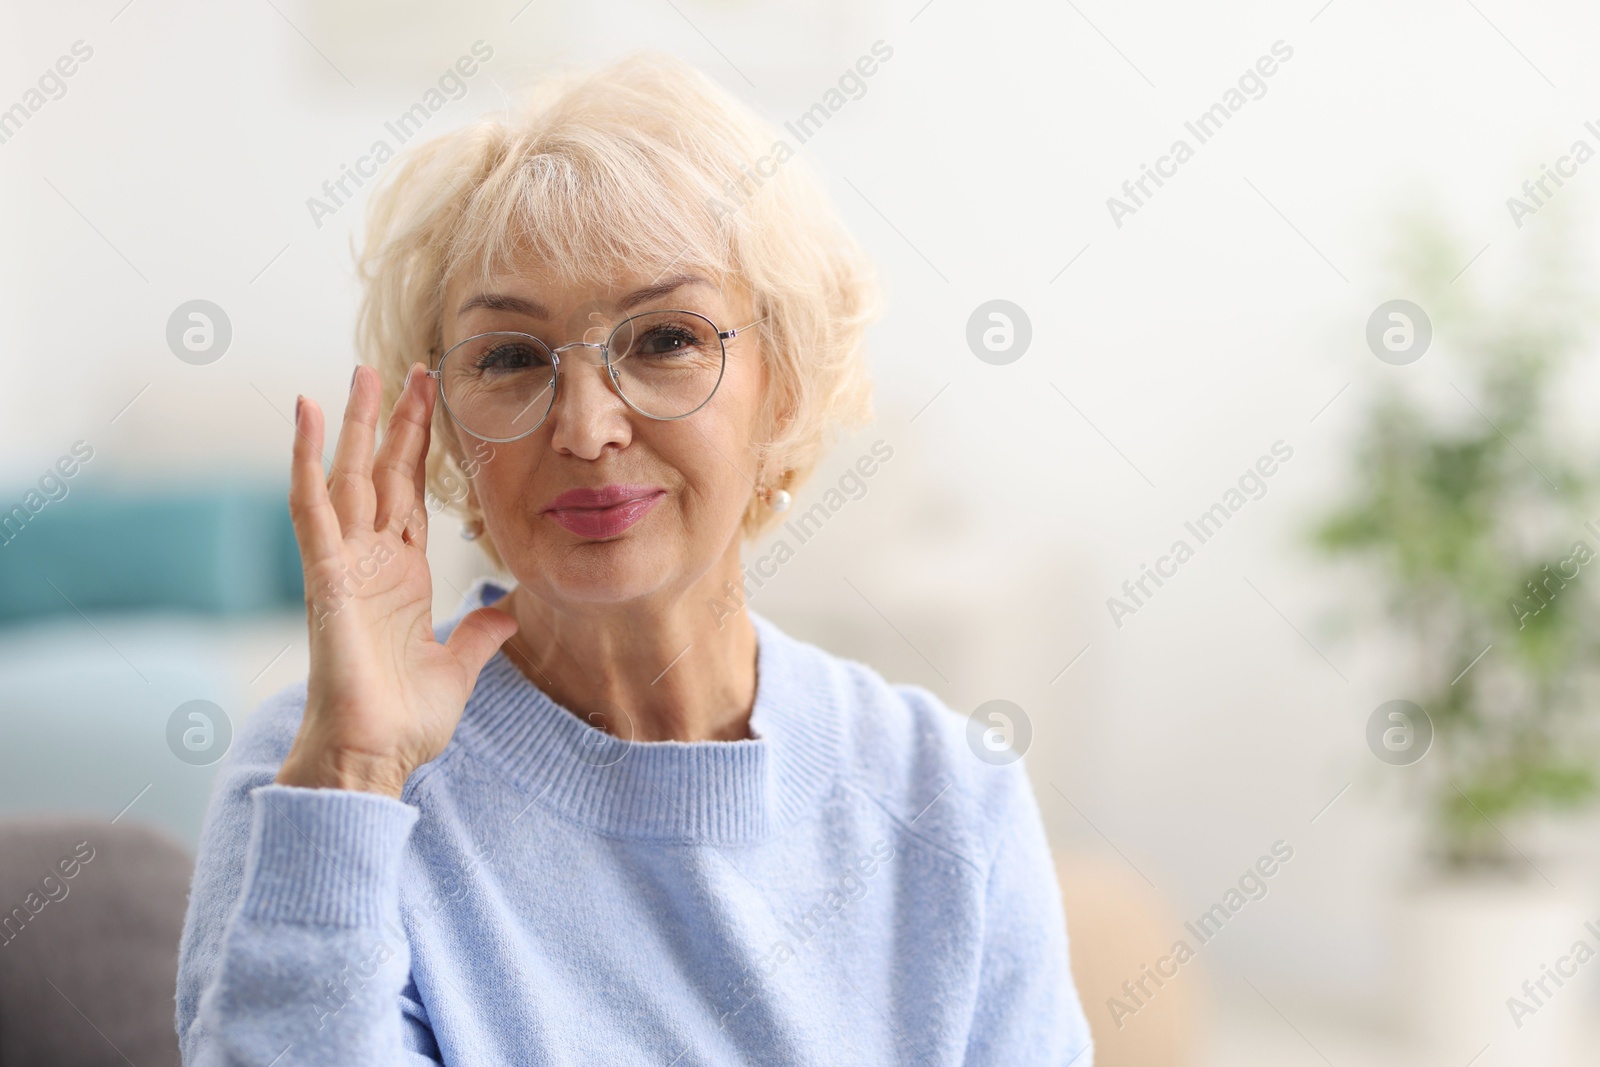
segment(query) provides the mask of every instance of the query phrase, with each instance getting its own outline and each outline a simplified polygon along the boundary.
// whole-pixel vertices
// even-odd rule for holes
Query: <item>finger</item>
[[[344,534],[348,536],[353,530],[371,530],[377,505],[372,480],[372,461],[378,411],[377,385],[365,367],[357,365],[333,461],[334,469],[330,497]]]
[[[445,643],[474,684],[483,667],[494,654],[518,629],[517,620],[509,613],[490,606],[469,612],[457,623]]]
[[[410,540],[426,552],[430,527],[430,516],[428,511],[427,468],[427,458],[431,445],[431,430],[436,406],[437,390],[430,379],[423,383],[425,403],[424,415],[422,420],[424,437],[413,475],[413,489],[415,500],[422,502],[415,510],[419,518],[411,531]]]
[[[324,416],[315,401],[303,397],[300,405],[293,445],[289,499],[291,517],[304,568],[309,573],[314,566],[327,559],[342,557],[343,540],[340,526],[325,485],[321,452],[324,433]]]
[[[416,470],[425,466],[427,442],[427,392],[423,383],[431,384],[431,380],[417,372],[418,364],[413,364],[404,387],[391,413],[383,440],[374,459],[373,480],[376,496],[375,528],[400,532],[410,529],[414,534],[421,521],[419,516],[421,497],[417,491]]]

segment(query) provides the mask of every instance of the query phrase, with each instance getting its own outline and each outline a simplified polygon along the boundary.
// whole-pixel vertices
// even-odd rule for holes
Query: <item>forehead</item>
[[[496,269],[483,274],[459,275],[446,287],[444,311],[447,317],[479,309],[529,312],[546,318],[555,311],[580,305],[596,309],[624,311],[667,296],[700,302],[717,301],[724,293],[723,285],[714,277],[693,271],[674,270],[664,274],[620,269],[591,277],[567,277],[532,266],[525,268]]]

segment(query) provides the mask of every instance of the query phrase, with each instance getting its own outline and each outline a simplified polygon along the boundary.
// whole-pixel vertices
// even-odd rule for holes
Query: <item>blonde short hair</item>
[[[697,70],[669,56],[642,52],[588,75],[563,74],[535,85],[520,108],[435,138],[407,151],[372,196],[358,269],[364,288],[357,335],[360,358],[381,372],[385,424],[413,360],[436,364],[440,352],[445,285],[465,270],[487,274],[518,256],[528,256],[569,284],[601,281],[621,267],[647,274],[697,270],[749,292],[769,377],[753,446],[768,485],[793,491],[807,479],[838,433],[866,426],[873,414],[863,335],[882,304],[875,272],[859,246],[841,225],[817,180],[771,126]],[[433,448],[426,467],[431,510],[441,502],[464,519],[482,521],[480,506],[463,475],[473,463],[450,448]],[[758,537],[777,517],[753,495],[739,527],[746,538]],[[448,412],[436,404],[433,438],[450,441]],[[502,572],[504,561],[486,533],[478,542]]]

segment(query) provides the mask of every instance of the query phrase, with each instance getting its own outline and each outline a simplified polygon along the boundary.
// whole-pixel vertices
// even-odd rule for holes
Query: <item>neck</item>
[[[749,722],[756,694],[756,634],[745,611],[724,615],[706,608],[729,579],[738,584],[738,548],[687,590],[643,601],[604,605],[562,605],[538,598],[519,583],[498,607],[515,615],[520,629],[503,647],[509,660],[550,698],[591,725],[633,741],[739,740],[750,737]]]

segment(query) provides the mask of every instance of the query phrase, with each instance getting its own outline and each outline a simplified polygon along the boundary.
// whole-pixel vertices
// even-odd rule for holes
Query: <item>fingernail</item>
[[[353,389],[356,382],[360,367],[358,365],[353,371],[350,386],[351,393],[353,393]]]
[[[408,388],[410,379],[415,369],[416,364],[412,364],[408,369],[403,386],[403,391]]]
[[[297,395],[294,417],[294,424],[298,429],[300,422],[301,409],[303,401],[303,395]]]

